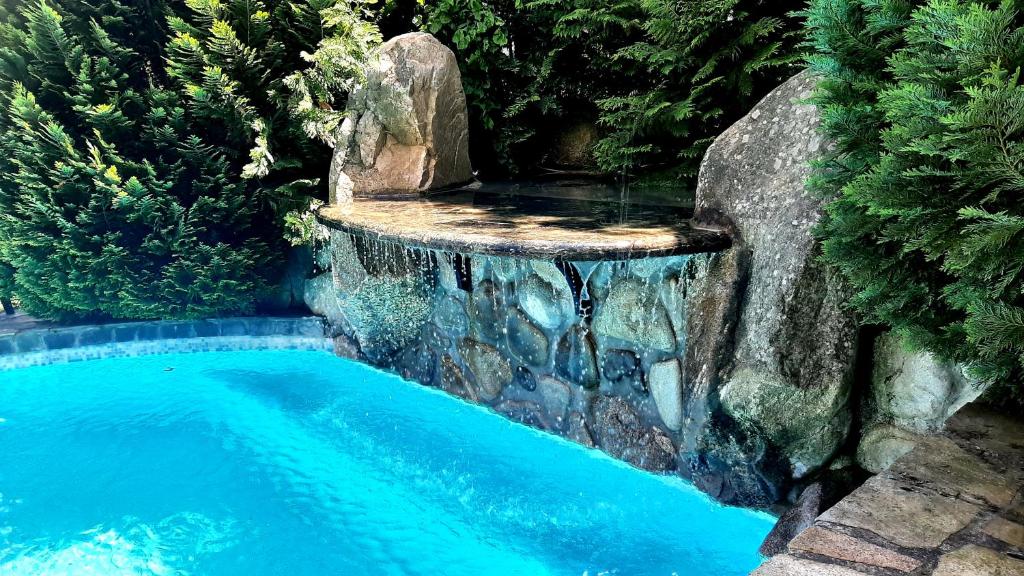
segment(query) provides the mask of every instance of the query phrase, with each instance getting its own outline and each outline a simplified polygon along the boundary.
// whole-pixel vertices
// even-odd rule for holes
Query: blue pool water
[[[744,575],[761,561],[755,550],[773,523],[768,515],[717,505],[681,480],[642,473],[598,453],[513,423],[482,409],[378,371],[319,352],[249,350],[90,361],[0,373],[0,575],[308,575],[644,575],[721,576]]]

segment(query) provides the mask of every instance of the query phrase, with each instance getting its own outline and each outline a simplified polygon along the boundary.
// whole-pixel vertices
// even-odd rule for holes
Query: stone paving
[[[751,576],[1024,576],[1024,423],[971,405],[949,420],[944,434],[929,438],[818,518],[813,525],[791,541],[787,552],[769,560]]]

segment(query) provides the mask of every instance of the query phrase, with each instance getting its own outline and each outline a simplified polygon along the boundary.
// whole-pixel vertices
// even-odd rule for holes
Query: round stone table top
[[[621,200],[541,196],[528,193],[503,193],[464,190],[432,195],[398,195],[357,198],[349,204],[323,206],[318,213],[318,220],[331,229],[414,247],[456,252],[528,258],[580,261],[624,259],[720,251],[731,246],[730,236],[722,230],[696,227],[689,221],[690,209],[680,205],[657,205]]]

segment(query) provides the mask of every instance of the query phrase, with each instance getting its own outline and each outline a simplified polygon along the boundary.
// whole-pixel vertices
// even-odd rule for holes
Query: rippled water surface
[[[0,574],[6,575],[452,575],[633,575],[728,576],[745,574],[759,563],[756,547],[772,525],[769,516],[715,505],[683,481],[641,473],[602,455],[515,424],[479,408],[372,369],[318,352],[263,351],[170,355],[85,362],[0,373]]]

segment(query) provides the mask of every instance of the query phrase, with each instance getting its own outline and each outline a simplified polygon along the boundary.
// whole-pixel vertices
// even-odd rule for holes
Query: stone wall
[[[307,299],[314,311],[330,319],[338,353],[395,371],[405,377],[489,407],[510,418],[605,451],[638,467],[658,471],[677,470],[679,435],[682,425],[682,362],[685,350],[686,292],[694,260],[684,256],[608,262],[557,262],[413,250],[333,231],[329,245],[330,269],[308,283]]]

